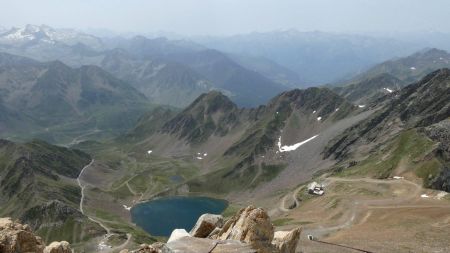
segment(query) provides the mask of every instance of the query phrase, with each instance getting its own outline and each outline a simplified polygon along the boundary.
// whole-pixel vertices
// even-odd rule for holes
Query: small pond
[[[153,200],[136,205],[131,210],[132,221],[149,233],[155,236],[169,236],[174,229],[179,228],[183,228],[189,231],[195,224],[197,220],[202,214],[207,213],[219,214],[225,210],[228,205],[228,201],[205,197],[178,197],[169,197]]]

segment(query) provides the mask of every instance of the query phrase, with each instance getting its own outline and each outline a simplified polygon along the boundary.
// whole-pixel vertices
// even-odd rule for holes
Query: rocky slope
[[[346,160],[358,153],[358,157],[363,157],[364,155],[359,148],[366,146],[370,147],[374,156],[377,149],[386,152],[389,159],[389,150],[401,143],[412,145],[416,149],[420,147],[424,149],[409,158],[417,162],[422,161],[432,161],[432,164],[424,164],[415,171],[424,179],[424,183],[429,187],[432,181],[439,182],[440,189],[446,189],[448,159],[445,144],[439,144],[440,150],[436,150],[429,138],[438,143],[446,143],[446,121],[450,116],[450,70],[442,69],[428,75],[416,83],[412,84],[397,92],[393,93],[384,106],[367,119],[353,126],[331,142],[324,152],[325,157],[332,156],[341,160]],[[389,166],[389,170],[379,175],[385,177],[391,175],[400,164],[398,159]],[[396,154],[400,157],[404,157],[406,150],[394,149],[391,153]],[[424,127],[426,135],[420,133]],[[424,157],[429,151],[431,156]],[[351,170],[357,170],[357,166]],[[430,150],[425,150],[427,146]],[[440,178],[439,174],[445,178]]]
[[[340,87],[333,87],[332,90],[352,102],[359,105],[366,105],[374,101],[383,96],[398,90],[405,86],[405,82],[387,73],[383,73],[369,78],[361,81],[357,81]]]

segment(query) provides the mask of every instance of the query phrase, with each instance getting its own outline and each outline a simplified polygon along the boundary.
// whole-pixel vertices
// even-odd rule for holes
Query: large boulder
[[[222,240],[236,240],[250,244],[261,253],[269,253],[275,252],[274,247],[271,243],[274,236],[274,228],[266,211],[260,208],[256,208],[252,206],[248,206],[247,208],[242,209],[225,223],[221,231],[217,234],[217,239]]]
[[[191,235],[184,229],[177,229],[173,230],[167,242],[169,242],[168,243],[179,239],[183,237],[191,237]]]
[[[0,218],[0,252],[3,253],[31,252],[36,253],[42,253],[45,246],[41,238],[33,234],[30,227],[27,225],[23,225],[17,222],[12,221],[10,218]]]
[[[44,252],[45,253],[72,253],[72,251],[70,247],[70,244],[66,241],[62,241],[60,242],[52,242],[49,246],[45,247]]]
[[[296,248],[299,241],[301,232],[301,228],[297,228],[290,231],[278,231],[274,233],[274,237],[272,243],[278,249],[279,253],[295,253]]]
[[[194,237],[201,238],[205,238],[209,236],[214,229],[223,227],[222,226],[224,221],[222,216],[220,215],[208,214],[203,214],[198,220],[195,225],[193,229],[189,233]]]

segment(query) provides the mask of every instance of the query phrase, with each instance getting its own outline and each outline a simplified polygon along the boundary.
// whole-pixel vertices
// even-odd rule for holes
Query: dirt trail
[[[131,238],[131,234],[127,234],[127,240],[122,244],[118,246],[112,247],[107,244],[108,240],[113,234],[110,229],[110,228],[105,225],[101,220],[94,218],[86,214],[84,210],[85,191],[86,185],[83,185],[81,178],[86,169],[87,169],[93,164],[95,160],[93,158],[90,163],[84,167],[83,168],[77,178],[77,182],[79,186],[81,189],[81,196],[79,208],[81,213],[94,223],[96,223],[104,229],[105,229],[106,233],[103,237],[98,244],[97,251],[98,252],[106,253],[107,252],[113,252],[122,249],[130,242]]]

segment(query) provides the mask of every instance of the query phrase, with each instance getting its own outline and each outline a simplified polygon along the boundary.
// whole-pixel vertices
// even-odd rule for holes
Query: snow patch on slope
[[[279,137],[278,144],[279,152],[286,152],[293,151],[297,149],[304,144],[310,141],[319,136],[320,135],[316,135],[308,139],[290,146],[284,145],[286,146],[282,146],[281,141],[281,136]]]
[[[385,90],[390,93],[391,93],[393,92],[394,91],[388,88],[382,88]]]

